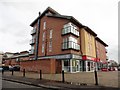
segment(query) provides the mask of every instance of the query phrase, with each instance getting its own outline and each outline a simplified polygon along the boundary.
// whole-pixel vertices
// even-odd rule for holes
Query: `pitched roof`
[[[48,7],[44,12],[33,21],[30,25],[31,26],[32,26],[36,23],[38,19],[43,17],[45,14],[45,13],[50,12],[53,14],[61,15],[59,13],[50,7]]]
[[[82,28],[83,28],[88,32],[95,36],[96,36],[98,35],[87,26],[83,26]]]
[[[51,17],[64,19],[68,19],[69,20],[75,24],[79,27],[83,27],[84,29],[90,33],[95,36],[97,36],[97,34],[88,27],[83,25],[76,19],[72,16],[62,15],[58,13],[58,12],[54,10],[50,7],[48,7],[44,12],[33,21],[30,25],[31,26],[32,26],[36,23],[39,18],[41,18],[48,12],[52,13],[53,14],[48,14],[45,16]]]
[[[54,10],[50,7],[48,7],[44,12],[33,21],[30,25],[31,26],[32,26],[36,23],[39,18],[42,18],[45,14],[45,13],[49,12],[53,14],[49,14],[46,16],[50,17],[53,17],[58,18],[67,19],[73,22],[77,25],[81,27],[82,25],[79,21],[72,16],[62,15],[58,13],[58,12]]]
[[[107,47],[109,46],[98,37],[95,38],[95,39],[105,46]]]
[[[74,23],[75,24],[80,27],[82,27],[82,24],[76,19],[72,16],[63,15],[59,15],[57,14],[55,15],[48,15],[46,16],[51,17],[58,18],[67,19]]]

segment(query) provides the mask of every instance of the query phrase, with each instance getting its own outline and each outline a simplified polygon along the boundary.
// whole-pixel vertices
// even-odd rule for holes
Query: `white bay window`
[[[80,50],[80,46],[81,45],[77,44],[77,39],[73,37],[69,36],[71,37],[64,38],[63,41],[62,45],[62,49],[71,49]]]
[[[77,36],[79,36],[79,31],[78,31],[76,26],[70,23],[66,24],[65,24],[62,31],[62,35],[66,34],[71,33]]]

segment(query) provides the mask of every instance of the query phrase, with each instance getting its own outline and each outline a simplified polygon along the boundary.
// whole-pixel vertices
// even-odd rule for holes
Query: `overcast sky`
[[[102,40],[110,46],[106,49],[108,49],[108,53],[109,59],[111,59],[117,61],[118,61],[118,1],[120,0],[1,0],[0,3],[0,51],[7,52],[19,52],[25,50],[29,50],[30,48],[29,41],[31,38],[30,32],[32,29],[29,25],[38,16],[38,11],[42,12],[49,6],[54,9],[58,12],[63,15],[68,15],[73,16],[81,23],[89,27],[96,33],[97,33],[98,37],[102,39]]]

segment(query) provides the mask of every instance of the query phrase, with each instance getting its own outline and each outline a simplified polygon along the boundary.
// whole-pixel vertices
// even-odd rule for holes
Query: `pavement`
[[[94,85],[95,83],[95,76],[93,72],[80,72],[76,73],[65,73],[64,76],[66,82],[72,82],[74,84],[82,84],[80,83],[84,84],[84,83],[88,85],[89,86]],[[120,75],[120,72],[115,71],[111,71],[109,72],[100,72],[96,73],[99,75],[97,75],[98,77],[98,81],[99,85],[109,87],[118,87],[120,84],[119,84],[120,82],[118,77],[120,77],[117,75]],[[62,77],[61,73],[59,74],[42,74],[42,78],[47,80],[54,81],[62,81]],[[40,74],[35,72],[26,72],[25,75],[27,78],[39,79],[40,78]],[[14,76],[18,76],[22,77],[23,76],[23,72],[15,71],[14,74]],[[5,71],[4,74],[5,75],[11,76],[12,72],[10,71]]]
[[[106,90],[106,89],[113,90],[111,89],[116,89],[118,88],[108,87],[97,85],[90,85],[90,86],[86,84],[82,83],[76,84],[77,83],[72,83],[64,82],[64,83],[60,81],[56,81],[41,79],[43,80],[30,78],[19,76],[5,75],[3,75],[2,78],[3,80],[15,82],[29,85],[40,87],[48,89],[57,90],[76,90],[83,89],[87,88],[85,89],[90,88],[88,89],[92,88],[91,89],[95,88],[97,90],[101,90],[105,89]]]

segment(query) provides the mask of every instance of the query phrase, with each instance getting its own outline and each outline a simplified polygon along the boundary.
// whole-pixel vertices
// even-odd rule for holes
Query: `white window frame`
[[[44,20],[43,25],[43,30],[47,29],[46,28],[46,22]]]
[[[44,53],[45,49],[45,45],[46,44],[42,43],[42,53]]]
[[[43,41],[45,41],[45,34],[47,33],[43,32],[42,42]]]
[[[49,43],[49,52],[52,52],[52,40],[50,40]]]
[[[51,28],[50,33],[50,40],[52,38],[53,34],[53,30]]]

